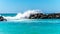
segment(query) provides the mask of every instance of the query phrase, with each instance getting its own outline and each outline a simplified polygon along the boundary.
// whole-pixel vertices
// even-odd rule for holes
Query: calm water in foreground
[[[0,22],[0,34],[60,34],[60,19],[41,19],[37,20],[39,19],[35,20],[27,20],[29,19],[25,20],[23,18],[22,22],[20,19],[20,21],[14,20],[16,21],[6,21]],[[6,14],[3,15],[8,16]],[[14,16],[16,15],[15,13]],[[8,15],[10,15],[9,13]]]
[[[47,20],[46,22],[46,18],[45,20],[37,20],[31,21],[31,19],[29,23],[29,21],[9,21],[5,22],[7,21],[3,22],[0,22],[0,34],[60,34],[60,21],[56,20],[55,21],[57,22],[54,22],[54,19],[53,21],[49,20],[51,21]]]

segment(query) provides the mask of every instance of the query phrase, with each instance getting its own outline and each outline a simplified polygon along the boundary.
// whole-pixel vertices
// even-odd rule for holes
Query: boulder
[[[60,13],[54,13],[48,14],[39,13],[35,14],[31,14],[29,17],[29,19],[60,19]]]
[[[0,21],[7,21],[7,19],[6,19],[1,16],[0,17]]]
[[[31,14],[29,18],[30,19],[43,19],[47,17],[47,15],[46,14],[38,13],[36,14]]]

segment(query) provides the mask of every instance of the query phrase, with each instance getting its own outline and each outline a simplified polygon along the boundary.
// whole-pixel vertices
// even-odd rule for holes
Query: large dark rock
[[[31,14],[29,18],[30,19],[43,19],[47,17],[47,15],[46,14],[38,13],[36,14]]]
[[[30,19],[60,19],[60,13],[54,13],[48,14],[39,13],[35,14],[31,14],[29,18]]]
[[[0,17],[0,21],[8,21],[6,19],[1,16]]]
[[[49,14],[46,16],[50,19],[59,19],[60,17],[60,13],[51,13],[53,14]]]

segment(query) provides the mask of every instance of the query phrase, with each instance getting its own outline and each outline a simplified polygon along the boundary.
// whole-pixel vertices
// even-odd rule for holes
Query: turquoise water
[[[16,13],[7,13],[3,14],[0,15],[4,16],[16,16],[18,14]]]
[[[60,19],[38,19],[40,20],[37,19],[35,20],[29,20],[17,21],[6,21],[0,22],[0,34],[60,34]]]

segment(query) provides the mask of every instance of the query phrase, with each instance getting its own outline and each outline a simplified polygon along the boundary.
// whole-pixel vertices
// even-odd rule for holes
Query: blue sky
[[[49,13],[60,12],[60,0],[0,0],[0,13],[14,13],[23,12],[27,10],[33,10],[37,9],[41,10],[45,13]]]

